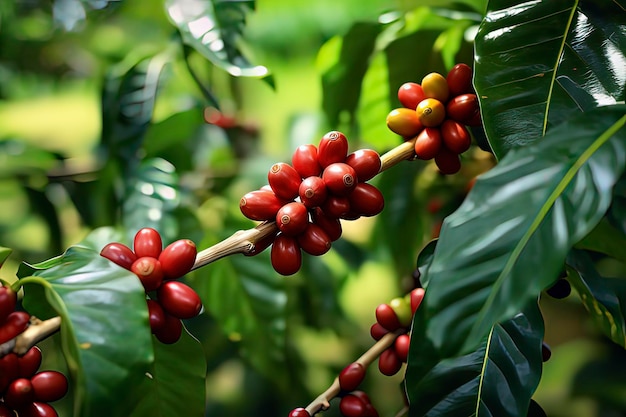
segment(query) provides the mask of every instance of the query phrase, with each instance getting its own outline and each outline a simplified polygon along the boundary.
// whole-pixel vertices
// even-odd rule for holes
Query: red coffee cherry
[[[10,313],[4,323],[0,327],[0,344],[4,343],[16,337],[24,331],[28,327],[30,319],[30,315],[28,313],[21,311],[15,311]]]
[[[0,358],[0,394],[6,390],[11,382],[19,377],[19,371],[18,356],[14,353],[10,353]]]
[[[468,124],[469,121],[472,120],[479,111],[479,105],[477,97],[475,94],[461,94],[451,99],[446,105],[446,113],[447,117],[463,124]]]
[[[176,279],[182,277],[192,269],[197,255],[197,249],[195,243],[188,239],[180,239],[169,244],[161,253],[158,259],[163,270],[164,279]]]
[[[373,185],[366,183],[358,183],[352,192],[348,197],[349,205],[351,211],[359,215],[368,217],[377,215],[384,209],[384,198],[381,192]]]
[[[376,322],[370,327],[370,334],[373,339],[377,341],[381,339],[385,334],[390,333],[388,332],[390,331],[383,327],[380,323]]]
[[[273,164],[268,173],[268,182],[273,191],[278,198],[286,200],[291,200],[297,197],[301,179],[300,174],[289,164],[280,162],[280,163]]]
[[[17,293],[8,286],[2,286],[0,283],[0,325],[5,321],[9,314],[15,310],[17,303]]]
[[[182,334],[182,323],[180,319],[176,317],[165,312],[164,315],[165,319],[163,325],[159,329],[154,332],[155,337],[162,343],[167,344],[172,344],[178,341]]]
[[[410,342],[410,336],[407,334],[400,334],[396,339],[393,346],[400,361],[404,363],[407,362],[409,352]]]
[[[421,101],[426,97],[420,84],[413,82],[406,82],[399,87],[397,95],[400,102],[404,107],[409,109],[414,110]]]
[[[401,327],[408,327],[411,323],[413,314],[411,310],[410,303],[403,297],[397,297],[389,301],[389,305],[394,312],[399,322]]]
[[[347,394],[341,398],[339,406],[341,414],[346,417],[362,417],[364,413],[365,409],[365,405],[363,401],[358,397],[352,394]]]
[[[450,150],[445,147],[442,147],[439,153],[435,157],[435,163],[441,173],[447,175],[451,175],[456,173],[460,170],[461,166],[461,162],[458,154]]]
[[[32,346],[25,354],[17,358],[18,368],[18,373],[19,377],[26,378],[31,378],[38,370],[41,364],[42,360],[42,354],[40,348],[36,346]]]
[[[300,407],[295,409],[294,409],[290,412],[288,417],[311,417],[310,413],[304,408]]]
[[[157,291],[157,299],[164,311],[171,315],[180,319],[187,319],[192,318],[198,315],[202,308],[202,302],[196,291],[184,283],[177,281],[167,281],[161,285]]]
[[[297,242],[301,249],[310,255],[319,256],[325,254],[331,247],[331,241],[326,232],[317,224],[309,222],[304,232],[297,236]]]
[[[149,319],[149,323],[152,334],[159,330],[164,326],[165,322],[165,313],[163,309],[159,303],[154,300],[148,299],[147,302],[148,311]]]
[[[418,159],[425,160],[429,160],[435,157],[440,151],[442,147],[442,139],[440,129],[437,127],[428,127],[423,129],[417,137],[414,146],[414,150]]]
[[[278,232],[277,231],[270,234],[255,242],[254,246],[252,250],[248,252],[243,252],[243,256],[254,256],[260,253],[269,247],[273,242]]]
[[[42,402],[33,402],[19,409],[20,417],[58,417],[58,414],[54,408],[50,405],[46,403]]]
[[[331,216],[325,213],[322,209],[318,207],[311,212],[311,216],[314,223],[320,226],[328,236],[331,241],[336,241],[341,237],[342,233],[342,226],[340,221],[338,217]]]
[[[412,290],[410,294],[410,298],[411,310],[413,314],[415,313],[421,304],[425,294],[425,290],[422,288],[417,288],[413,290]]]
[[[337,196],[347,196],[356,186],[358,181],[356,171],[350,165],[341,162],[328,165],[323,171],[322,178],[329,192]]]
[[[108,259],[118,265],[130,271],[132,264],[137,258],[134,252],[127,246],[121,243],[117,242],[113,242],[104,246],[101,251],[100,255]]]
[[[396,374],[400,370],[402,366],[402,362],[398,356],[393,346],[383,351],[379,357],[378,362],[379,371],[383,374],[387,376],[391,376]]]
[[[416,111],[408,108],[398,108],[393,110],[386,116],[386,125],[391,131],[405,138],[409,138],[415,136],[423,129],[424,125],[420,120]]]
[[[56,401],[64,397],[68,390],[68,382],[66,376],[60,372],[51,370],[49,371],[43,371],[36,374],[30,379],[34,392],[35,400],[41,402],[51,402]]]
[[[249,192],[242,197],[239,204],[241,212],[248,218],[252,220],[264,221],[267,220],[273,220],[277,212],[285,202],[277,197],[272,190],[262,189]]]
[[[160,261],[153,257],[145,256],[137,259],[131,266],[131,271],[137,275],[141,282],[146,292],[154,291],[160,286],[163,281],[164,275]]]
[[[325,182],[320,176],[311,176],[304,179],[299,186],[299,196],[302,203],[308,208],[313,208],[319,206],[325,202],[328,194]]]
[[[308,144],[297,147],[292,156],[292,166],[299,174],[301,178],[305,178],[319,175],[322,169],[318,162],[318,150],[316,146],[312,144]]]
[[[471,138],[469,132],[465,126],[453,120],[447,119],[442,124],[440,127],[441,135],[445,147],[455,153],[459,154],[468,150],[471,145]]]
[[[451,95],[454,96],[461,94],[472,92],[472,69],[467,64],[459,63],[454,66],[449,72],[446,77],[447,84]]]
[[[331,217],[338,218],[345,218],[350,212],[350,206],[348,197],[342,196],[329,196],[321,207],[324,213]]]
[[[19,378],[12,381],[9,385],[4,394],[4,403],[11,408],[15,409],[25,405],[35,400],[33,386],[30,379],[25,378]]]
[[[375,311],[376,320],[380,325],[386,329],[391,332],[396,330],[402,327],[400,322],[395,312],[390,305],[383,303],[378,306]]]
[[[296,236],[305,231],[309,221],[308,211],[306,206],[298,201],[285,204],[277,213],[276,218],[276,224],[281,232],[288,236]]]
[[[325,134],[320,141],[318,148],[318,162],[322,169],[334,163],[343,162],[347,155],[349,145],[346,137],[343,133],[336,131],[332,131]]]
[[[375,151],[370,149],[361,149],[349,154],[346,158],[345,163],[351,166],[356,171],[358,182],[365,182],[372,178],[378,174],[382,165],[379,154]]]
[[[302,262],[302,254],[296,238],[285,235],[281,233],[276,238],[272,246],[270,255],[271,263],[276,272],[286,276],[295,274],[300,269]]]
[[[162,250],[162,239],[158,231],[152,228],[142,228],[135,234],[133,246],[134,253],[138,258],[143,257],[149,257],[158,258]]]
[[[341,390],[348,392],[356,389],[363,381],[365,377],[366,372],[366,368],[362,364],[357,362],[353,362],[345,367],[339,374],[338,379],[340,386]]]
[[[1,402],[0,403],[0,417],[15,417],[17,416],[15,412],[11,409],[9,408]]]

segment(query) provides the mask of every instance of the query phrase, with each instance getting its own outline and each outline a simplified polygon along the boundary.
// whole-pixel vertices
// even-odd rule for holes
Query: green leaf
[[[62,319],[60,334],[62,350],[72,377],[71,382],[75,400],[74,415],[103,416],[126,415],[139,399],[134,395],[136,386],[141,382],[153,359],[153,355],[144,290],[136,276],[99,255],[89,241],[84,245],[72,246],[63,254],[46,262],[30,266],[35,270],[32,276],[22,278],[21,283],[25,286],[24,306],[29,313],[44,318],[59,314]]]
[[[425,273],[432,261],[434,253],[438,240],[439,239],[433,239],[424,246],[418,255],[417,259],[416,266],[420,273],[420,282],[423,288],[427,288],[429,283],[429,276]]]
[[[597,271],[589,255],[582,250],[574,250],[569,255],[567,259],[569,281],[579,294],[583,304],[595,322],[608,338],[626,349],[626,279],[614,278],[604,278]]]
[[[617,2],[610,0],[584,1],[579,0],[526,2],[506,0],[491,0],[475,40],[475,86],[479,97],[483,119],[489,141],[497,157],[501,157],[513,147],[539,140],[549,128],[563,122],[574,114],[587,111],[598,106],[614,104],[624,100],[626,73],[622,70],[626,64],[626,33],[622,30],[626,22],[626,15]]]
[[[407,372],[406,385],[410,403],[410,417],[426,416],[432,417],[453,416],[526,416],[531,398],[539,382],[542,369],[542,358],[541,349],[544,331],[543,321],[537,302],[533,301],[523,311],[504,323],[495,325],[489,335],[483,341],[477,350],[466,355],[441,361],[421,379],[415,378],[413,373]],[[411,344],[408,366],[415,360],[420,361],[421,352]]]
[[[238,46],[239,39],[245,24],[245,16],[249,11],[254,9],[255,4],[254,0],[241,0],[237,1],[221,0],[166,0],[164,4],[168,17],[180,32],[184,43],[190,46],[218,67],[237,77],[269,77],[269,71],[265,66],[251,64],[243,54]]]
[[[603,219],[595,228],[574,246],[578,249],[585,249],[605,254],[621,261],[626,262],[626,251],[623,250],[626,246],[626,237],[623,232],[612,226],[608,220]]]
[[[184,329],[181,338],[175,344],[167,345],[161,343],[154,339],[154,351],[155,359],[152,369],[147,373],[141,388],[141,401],[130,417],[164,417],[182,415],[192,417],[203,417],[205,410],[205,394],[206,360],[202,345]]]
[[[476,183],[460,207],[445,219],[431,265],[427,271],[429,284],[423,306],[415,315],[429,318],[422,336],[413,335],[412,339],[426,338],[442,358],[471,352],[496,323],[510,318],[545,288],[555,281],[572,246],[597,225],[610,205],[613,185],[624,169],[626,157],[625,106],[608,106],[578,117],[551,130],[545,140],[512,151],[493,169],[477,178]]]
[[[0,141],[0,177],[38,175],[43,177],[46,172],[56,167],[59,163],[59,157],[51,152],[47,151],[18,140],[8,139]]]
[[[12,252],[12,248],[0,247],[0,268],[11,254]]]

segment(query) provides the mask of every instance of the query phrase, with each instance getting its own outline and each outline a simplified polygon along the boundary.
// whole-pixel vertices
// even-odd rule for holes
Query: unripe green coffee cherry
[[[410,303],[408,303],[404,297],[396,297],[389,302],[389,305],[393,310],[395,312],[402,327],[408,327],[411,323],[413,315],[411,309]]]

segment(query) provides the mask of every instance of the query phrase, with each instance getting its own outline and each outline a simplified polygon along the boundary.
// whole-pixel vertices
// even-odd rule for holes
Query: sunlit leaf
[[[495,323],[512,317],[526,303],[557,279],[570,248],[598,224],[611,202],[612,187],[623,171],[626,160],[625,106],[611,106],[595,110],[552,129],[543,141],[511,151],[495,168],[480,176],[460,207],[445,219],[431,265],[427,271],[429,284],[422,308],[415,315],[429,318],[424,328],[412,335],[412,343],[429,345],[443,358],[472,351]]]
[[[575,0],[551,1],[528,1],[492,0],[476,38],[475,69],[475,85],[479,95],[483,119],[489,140],[497,156],[501,157],[513,147],[540,139],[548,129],[576,114],[603,105],[608,105],[623,101],[626,83],[626,32],[622,29],[626,23],[626,14],[617,2],[610,0],[585,1]]]
[[[421,379],[414,378],[414,373],[407,373],[406,386],[410,402],[410,417],[427,416],[431,417],[454,416],[514,416],[525,417],[529,407],[530,399],[540,380],[542,365],[541,347],[544,331],[543,320],[536,301],[511,319],[495,326],[476,351],[460,357],[442,360]],[[420,361],[421,352],[412,346],[409,359],[409,368],[412,361]]]

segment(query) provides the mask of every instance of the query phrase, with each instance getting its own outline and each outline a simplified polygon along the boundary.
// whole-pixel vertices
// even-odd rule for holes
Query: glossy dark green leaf
[[[616,259],[626,262],[626,252],[624,249],[626,246],[626,237],[623,232],[612,226],[608,220],[604,219],[588,234],[574,246],[578,249],[584,249],[605,254]]]
[[[415,315],[429,318],[425,329],[411,338],[426,337],[442,357],[455,356],[473,350],[495,323],[509,318],[556,279],[571,247],[597,225],[610,205],[613,185],[624,170],[626,159],[625,106],[609,106],[577,117],[551,130],[544,141],[513,150],[493,169],[480,176],[460,207],[445,219],[431,265],[427,271],[429,284],[423,306]]]
[[[596,269],[589,255],[581,250],[574,250],[569,255],[567,259],[569,281],[579,294],[583,304],[595,322],[608,338],[626,349],[626,279],[618,278],[606,278],[601,276]]]
[[[180,32],[184,42],[213,63],[233,76],[254,77],[269,77],[269,71],[265,66],[251,64],[241,51],[238,44],[244,27],[246,14],[255,7],[254,0],[231,1],[227,0],[166,0],[164,3],[167,15]]]
[[[525,417],[528,411],[530,399],[539,382],[542,369],[541,347],[544,331],[543,320],[537,302],[531,302],[524,312],[517,315],[501,324],[496,324],[488,336],[482,342],[477,350],[463,356],[442,360],[421,379],[415,378],[413,373],[407,372],[406,385],[410,403],[410,417],[472,416]],[[420,361],[420,351],[412,345],[409,358],[409,368],[412,361]]]
[[[623,30],[626,20],[623,6],[612,0],[585,1],[571,0],[525,2],[506,0],[491,0],[488,5],[487,14],[475,39],[475,85],[479,96],[484,123],[490,143],[497,156],[501,157],[513,147],[540,139],[548,129],[564,121],[576,113],[587,111],[598,106],[623,102],[626,82],[626,34]]]
[[[434,253],[438,240],[439,239],[433,239],[425,246],[422,249],[419,253],[417,258],[416,267],[420,273],[420,282],[423,288],[427,288],[429,281],[429,276],[426,272],[432,261]]]
[[[154,363],[150,371],[146,375],[139,390],[141,401],[130,417],[164,417],[182,415],[192,417],[203,417],[205,410],[205,392],[206,364],[205,355],[201,344],[184,329],[181,338],[175,344],[165,345],[154,339]]]
[[[25,288],[24,306],[29,313],[44,318],[58,314],[62,319],[60,334],[62,350],[72,377],[72,386],[75,400],[74,415],[104,416],[117,415],[127,415],[139,399],[134,394],[136,385],[141,382],[153,359],[153,355],[144,290],[136,276],[99,255],[99,248],[94,247],[99,238],[93,238],[70,248],[64,254],[28,268],[34,271],[31,276],[20,275]],[[102,230],[97,232],[101,238],[114,235]]]

